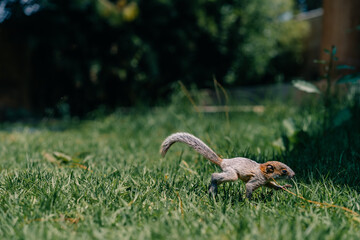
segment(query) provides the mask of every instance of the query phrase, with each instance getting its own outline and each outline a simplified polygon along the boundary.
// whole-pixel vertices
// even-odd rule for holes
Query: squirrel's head
[[[295,172],[289,167],[285,164],[277,161],[270,161],[259,165],[261,171],[268,179],[273,178],[285,178],[289,179],[295,176]]]

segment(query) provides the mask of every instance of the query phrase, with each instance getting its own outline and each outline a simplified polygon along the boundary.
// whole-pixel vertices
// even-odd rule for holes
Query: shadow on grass
[[[291,151],[287,151],[283,153],[281,161],[283,161],[290,165],[297,174],[297,178],[303,179],[306,181],[311,178],[318,179],[325,177],[332,180],[336,184],[346,185],[360,191],[360,113],[360,107],[355,107],[352,111],[352,118],[340,125],[334,128],[319,131],[311,135],[306,134],[302,135]]]

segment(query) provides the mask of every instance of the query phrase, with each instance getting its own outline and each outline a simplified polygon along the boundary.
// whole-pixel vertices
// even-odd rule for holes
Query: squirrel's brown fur
[[[280,186],[271,180],[277,178],[292,178],[295,174],[293,170],[283,163],[276,161],[271,161],[261,164],[258,163],[250,159],[240,157],[228,159],[222,159],[202,141],[196,137],[188,133],[179,132],[171,135],[165,139],[161,146],[160,152],[163,157],[174,142],[182,142],[188,145],[194,149],[212,162],[218,165],[222,168],[223,172],[219,173],[213,173],[211,179],[211,183],[209,187],[209,193],[216,194],[218,185],[224,182],[233,181],[240,179],[246,183],[246,196],[251,199],[252,192],[261,186],[264,186],[278,190],[284,187],[291,187],[291,185]]]

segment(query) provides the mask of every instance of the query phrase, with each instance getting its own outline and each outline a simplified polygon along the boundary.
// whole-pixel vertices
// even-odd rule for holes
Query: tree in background
[[[171,92],[173,84],[180,80],[187,84],[194,84],[199,87],[211,87],[213,75],[227,86],[271,82],[276,76],[283,75],[283,68],[293,69],[300,60],[301,42],[307,31],[306,23],[293,20],[294,0],[275,0],[271,1],[255,0],[144,0],[133,1],[119,0],[115,1],[105,0],[6,0],[0,7],[6,10],[0,18],[1,25],[7,29],[12,29],[13,41],[24,42],[31,48],[33,75],[32,105],[41,110],[59,103],[69,104],[71,113],[82,114],[103,104],[113,107],[155,102]],[[293,73],[289,72],[284,78],[290,78]]]

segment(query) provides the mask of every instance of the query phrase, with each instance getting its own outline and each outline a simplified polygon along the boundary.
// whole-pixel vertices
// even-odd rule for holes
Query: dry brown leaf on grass
[[[82,159],[76,157],[72,157],[66,154],[60,152],[56,152],[56,151],[52,153],[44,152],[42,154],[45,159],[54,164],[55,164],[60,167],[62,166],[77,167],[87,170],[92,172],[89,168],[81,163],[82,161]]]
[[[43,218],[29,219],[25,221],[28,223],[28,224],[34,222],[45,222],[49,221],[54,222],[64,222],[72,224],[77,224],[82,219],[79,217],[75,218],[67,217],[66,217],[63,215],[57,218]]]

